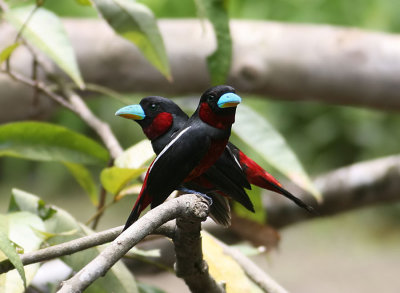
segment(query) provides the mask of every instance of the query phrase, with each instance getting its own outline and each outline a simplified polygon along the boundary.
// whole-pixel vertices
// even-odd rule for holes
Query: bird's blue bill
[[[130,105],[122,108],[118,110],[115,114],[116,116],[120,116],[126,118],[136,120],[142,120],[146,117],[145,113],[143,109],[140,104],[136,104],[134,105]]]
[[[241,98],[237,95],[234,93],[224,93],[219,99],[217,104],[219,108],[223,108],[234,107],[241,103]]]

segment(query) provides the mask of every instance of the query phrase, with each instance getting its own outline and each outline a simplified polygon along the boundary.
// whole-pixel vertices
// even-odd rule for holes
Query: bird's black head
[[[223,128],[227,127],[234,122],[234,118],[236,110],[236,106],[241,102],[241,98],[235,94],[235,90],[233,87],[225,85],[220,85],[211,88],[205,91],[201,97],[198,109],[199,117],[205,122],[215,127],[219,128]]]
[[[142,99],[140,104],[127,106],[117,111],[116,115],[136,121],[142,128],[146,136],[151,140],[153,140],[171,130],[173,127],[177,130],[172,129],[174,131],[178,130],[184,123],[187,119],[187,115],[172,101],[166,98],[158,96],[150,96]]]

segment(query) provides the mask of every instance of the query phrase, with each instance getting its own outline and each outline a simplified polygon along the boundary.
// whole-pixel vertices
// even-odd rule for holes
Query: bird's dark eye
[[[207,99],[209,102],[214,101],[216,99],[216,95],[214,94],[209,94],[208,98]]]
[[[157,105],[153,103],[153,104],[150,105],[150,109],[152,110],[156,110],[157,106]]]

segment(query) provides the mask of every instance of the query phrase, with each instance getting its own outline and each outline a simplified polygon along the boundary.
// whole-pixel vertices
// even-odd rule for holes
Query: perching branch
[[[314,181],[315,185],[321,192],[323,196],[323,203],[315,208],[321,216],[331,215],[357,208],[370,205],[387,202],[400,201],[400,156],[390,156],[382,158],[355,164],[332,171],[324,175],[318,176]],[[271,201],[266,208],[267,211],[269,224],[276,227],[281,227],[302,221],[315,216],[308,213],[299,208],[290,201],[278,199],[272,195],[267,198]],[[311,196],[302,191],[294,192],[303,198]]]
[[[175,270],[177,276],[182,278],[193,293],[212,292],[225,292],[225,288],[220,284],[219,284],[210,276],[207,263],[203,258],[201,235],[200,233],[201,229],[201,222],[194,218],[190,219],[186,218],[178,218],[176,222],[177,229],[173,239],[176,257]]]
[[[241,92],[277,98],[297,100],[314,100],[336,104],[347,104],[393,110],[400,110],[400,56],[399,35],[323,25],[292,24],[258,21],[231,21],[231,30],[233,38],[233,64],[228,82]],[[177,95],[199,93],[209,86],[209,77],[206,64],[206,57],[215,49],[215,39],[210,26],[205,25],[205,31],[200,21],[194,20],[160,20],[159,24],[166,46],[172,70],[173,83],[169,82],[146,61],[138,50],[130,43],[116,35],[102,20],[74,20],[63,21],[76,52],[85,82],[100,84],[122,92],[144,92],[172,97]],[[0,122],[26,118],[30,114],[23,111],[29,102],[27,89],[18,84],[13,83],[7,76],[0,76],[0,95],[6,104],[18,103],[20,111],[11,112],[0,106],[1,115]],[[13,55],[13,68],[27,76],[30,76],[26,64],[30,64],[28,53],[18,49]],[[5,24],[1,24],[0,44],[10,44],[14,40],[15,31]],[[46,103],[40,103],[41,107],[47,107]]]
[[[208,206],[203,199],[197,196],[189,195],[184,195],[169,201],[148,212],[118,237],[108,246],[93,260],[80,271],[71,278],[63,283],[61,289],[57,292],[81,292],[97,279],[103,275],[136,244],[146,236],[163,224],[175,218],[179,218],[191,220],[196,218],[198,222],[204,221],[208,213]],[[220,291],[208,291],[211,292],[222,292]],[[179,257],[177,255],[177,263]]]

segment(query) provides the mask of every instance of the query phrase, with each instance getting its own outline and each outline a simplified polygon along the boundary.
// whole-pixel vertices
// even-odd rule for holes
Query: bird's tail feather
[[[280,186],[277,185],[272,182],[268,181],[265,178],[265,182],[271,186],[273,188],[267,188],[278,193],[284,196],[295,203],[295,204],[311,213],[316,214],[316,212],[314,208],[305,203],[300,199],[285,189]]]
[[[210,210],[209,215],[216,223],[226,227],[229,227],[231,224],[231,220],[230,207],[228,198],[216,193],[209,193],[208,195],[212,198],[213,202],[211,206],[210,205]]]

